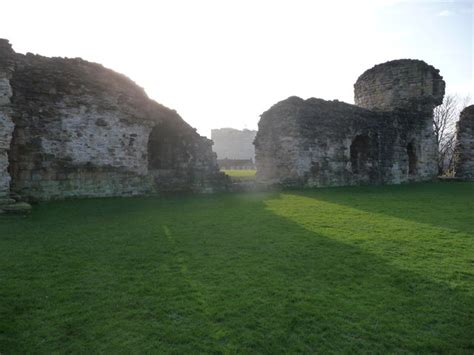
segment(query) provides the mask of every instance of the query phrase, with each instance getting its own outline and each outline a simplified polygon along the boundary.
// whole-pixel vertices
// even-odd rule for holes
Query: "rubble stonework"
[[[79,59],[50,58],[29,54],[25,55],[14,53],[7,40],[0,40],[0,121],[0,193],[8,193],[8,181],[12,192],[34,199],[45,199],[84,196],[117,196],[141,194],[159,191],[210,191],[226,187],[226,177],[219,173],[215,155],[212,151],[212,141],[199,135],[175,112],[149,99],[142,88],[126,77],[100,65]]]
[[[402,59],[404,60],[396,60],[377,65],[362,74],[354,85],[355,105],[372,110],[391,111],[395,109],[406,109],[412,111],[425,111],[432,112],[433,108],[442,103],[445,91],[445,83],[438,70],[422,61],[418,60]]]
[[[14,127],[9,107],[12,94],[10,83],[11,76],[14,69],[14,61],[11,49],[11,47],[8,42],[0,41],[0,199],[8,196],[11,178],[7,171],[8,163],[8,151],[10,147],[11,140]]]
[[[474,180],[474,105],[472,105],[467,107],[461,112],[459,120],[457,124],[457,131],[455,155],[455,176],[465,180]]]
[[[361,75],[355,85],[355,101],[358,106],[336,101],[329,101],[313,98],[306,100],[296,97],[291,97],[278,103],[262,114],[255,142],[257,171],[257,180],[263,183],[299,186],[333,186],[363,184],[385,184],[429,180],[437,175],[437,149],[433,132],[433,108],[442,102],[445,84],[438,70],[421,61],[411,60],[398,60],[378,65]]]

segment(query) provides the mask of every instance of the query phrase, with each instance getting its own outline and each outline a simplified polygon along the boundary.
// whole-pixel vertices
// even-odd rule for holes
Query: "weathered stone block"
[[[16,201],[14,199],[10,198],[0,198],[0,207],[3,206],[14,204]]]
[[[4,206],[1,206],[1,210],[5,212],[7,214],[28,214],[32,211],[32,207],[29,203],[23,202],[20,202],[16,203]]]

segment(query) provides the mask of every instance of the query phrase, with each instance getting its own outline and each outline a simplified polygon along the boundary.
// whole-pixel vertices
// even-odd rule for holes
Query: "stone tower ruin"
[[[291,97],[276,104],[261,115],[258,132],[255,140],[257,173],[257,180],[265,184],[278,184],[288,186],[335,186],[365,184],[393,184],[405,182],[430,180],[437,175],[437,148],[433,133],[433,109],[443,101],[445,84],[437,69],[420,60],[396,60],[375,66],[362,74],[354,85],[356,105],[313,98],[305,100],[297,97]]]

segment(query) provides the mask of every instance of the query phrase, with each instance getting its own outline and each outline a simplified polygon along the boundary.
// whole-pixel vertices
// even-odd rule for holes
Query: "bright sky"
[[[202,134],[209,136],[212,128],[230,127],[256,129],[260,114],[275,103],[292,95],[342,100],[353,104],[353,84],[362,72],[376,64],[394,59],[405,58],[422,59],[440,69],[447,83],[447,92],[474,96],[474,1],[379,1],[253,0],[132,0],[1,0],[0,38],[8,38],[16,51],[21,53],[32,52],[48,56],[81,57],[123,73],[143,87],[151,98],[179,112],[183,118]]]

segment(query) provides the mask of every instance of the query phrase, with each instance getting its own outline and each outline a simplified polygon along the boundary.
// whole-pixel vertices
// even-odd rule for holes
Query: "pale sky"
[[[399,58],[422,59],[438,68],[446,81],[448,92],[474,96],[474,1],[388,1],[242,0],[172,0],[166,1],[124,0],[1,0],[0,38],[8,38],[18,53],[31,52],[47,56],[78,57],[101,64],[126,75],[143,87],[151,98],[175,110],[202,135],[210,136],[210,129],[227,127],[256,129],[260,114],[277,102],[294,95],[304,98],[315,97],[353,103],[353,84],[361,73],[376,64]]]

